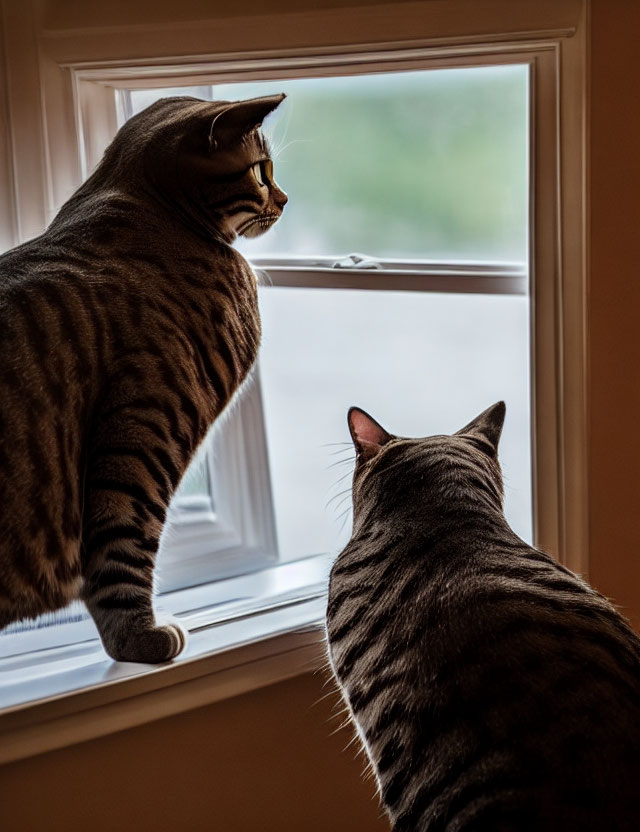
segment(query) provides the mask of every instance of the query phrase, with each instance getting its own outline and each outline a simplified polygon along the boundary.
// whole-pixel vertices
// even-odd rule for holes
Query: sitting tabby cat
[[[186,97],[160,100],[122,126],[95,172],[66,203],[43,235],[0,256],[0,629],[14,621],[62,607],[77,597],[84,599],[109,654],[119,660],[159,662],[173,658],[184,646],[185,636],[178,625],[157,626],[151,604],[154,562],[169,500],[204,435],[246,377],[255,360],[261,334],[255,276],[241,255],[230,246],[236,235],[257,236],[278,219],[288,198],[275,183],[267,145],[259,129],[263,120],[285,97],[280,95],[237,102],[208,102]]]
[[[453,436],[407,439],[391,436],[363,411],[352,407],[348,419],[357,454],[353,485],[354,528],[352,538],[332,568],[327,616],[331,662],[376,773],[383,803],[396,832],[525,832],[630,831],[640,829],[640,639],[613,606],[573,573],[517,537],[506,522],[502,509],[503,489],[496,451],[505,413],[505,405],[498,402]]]

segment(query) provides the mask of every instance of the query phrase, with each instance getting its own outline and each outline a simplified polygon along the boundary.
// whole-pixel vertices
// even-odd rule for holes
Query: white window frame
[[[365,18],[353,16],[343,32],[329,36],[333,12],[307,12],[302,23],[311,31],[325,32],[306,42],[327,40],[327,47],[302,47],[297,33],[302,21],[294,15],[277,31],[286,45],[275,52],[246,52],[263,41],[265,28],[218,20],[175,30],[171,25],[154,29],[145,46],[158,57],[130,60],[122,56],[135,54],[139,32],[126,32],[111,53],[97,31],[41,39],[34,50],[34,32],[5,4],[5,49],[17,68],[7,81],[12,151],[7,198],[12,200],[10,244],[38,234],[81,180],[88,161],[97,158],[117,125],[113,90],[125,86],[187,86],[213,82],[284,78],[369,71],[528,62],[532,69],[531,100],[531,246],[528,268],[531,279],[532,393],[534,540],[576,571],[588,574],[587,480],[586,368],[585,325],[586,301],[586,37],[582,3],[547,5],[537,13],[512,2],[469,27],[470,35],[456,36],[450,32],[466,28],[456,8],[466,3],[453,0],[427,40],[418,43],[410,25],[373,6]],[[383,275],[349,269],[347,275],[265,264],[275,285],[296,285],[302,272],[307,286],[330,280],[342,285],[373,286]],[[451,275],[438,264],[431,264],[430,274],[403,274],[406,288],[436,286]],[[84,702],[112,703],[134,689],[126,684],[120,694],[111,687],[87,692]],[[184,708],[184,703],[149,710],[141,718],[139,702],[132,702],[131,725]],[[77,708],[78,695],[56,701],[56,718]],[[281,595],[290,604],[295,583],[305,603],[319,596],[305,595],[299,575]],[[165,679],[188,676],[189,659],[163,672]],[[62,728],[37,745],[40,750],[65,744]],[[38,69],[35,74],[30,63],[20,75],[20,54],[32,57],[37,52]],[[84,725],[82,739],[109,731]],[[28,106],[18,107],[25,83],[31,96]],[[378,41],[381,30],[399,39],[386,44]],[[162,684],[158,675],[144,689],[159,690]],[[236,52],[211,54],[216,43]],[[6,722],[20,732],[24,718]],[[8,760],[29,752],[10,750]],[[307,587],[323,584],[307,575]],[[192,702],[202,704],[205,699],[195,693]],[[501,281],[503,274],[481,276]],[[105,59],[89,60],[89,56],[105,54]],[[108,679],[120,678],[115,670]]]

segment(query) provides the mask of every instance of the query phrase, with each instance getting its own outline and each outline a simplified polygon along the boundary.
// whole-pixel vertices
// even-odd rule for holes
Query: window
[[[451,431],[499,397],[510,407],[501,452],[506,478],[508,515],[515,528],[580,571],[585,550],[584,409],[583,293],[584,279],[580,84],[580,41],[564,28],[533,39],[520,31],[512,42],[408,43],[360,45],[349,51],[334,46],[204,58],[203,48],[184,59],[123,59],[85,60],[77,40],[49,39],[42,47],[42,110],[16,89],[13,96],[42,129],[43,162],[27,146],[32,124],[14,107],[15,228],[22,239],[38,232],[98,160],[123,119],[158,96],[179,92],[214,98],[236,98],[284,89],[290,96],[272,122],[277,177],[292,199],[283,219],[264,238],[241,245],[264,279],[260,294],[265,336],[255,383],[218,426],[173,503],[160,559],[158,606],[178,614],[192,631],[195,655],[319,621],[328,563],[349,534],[349,516],[338,505],[349,482],[347,407],[354,403],[366,408],[391,430],[408,436]],[[101,682],[106,671],[93,626],[79,607],[55,617],[0,637],[3,678],[16,686],[0,706]],[[168,55],[175,43],[172,27],[152,37],[158,55]],[[35,677],[56,679],[36,693],[21,681],[32,664]],[[109,679],[142,671],[109,667]],[[252,624],[241,632],[227,627],[228,620]],[[61,664],[70,667],[67,681],[58,679]]]

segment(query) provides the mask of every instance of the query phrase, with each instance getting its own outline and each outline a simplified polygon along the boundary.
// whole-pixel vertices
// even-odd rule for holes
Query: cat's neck
[[[170,201],[153,189],[117,186],[97,179],[89,179],[75,193],[61,209],[48,227],[47,232],[54,234],[70,226],[81,226],[89,232],[93,226],[103,229],[106,222],[116,222],[123,213],[130,217],[135,215],[137,222],[129,231],[143,242],[145,238],[153,239],[157,245],[157,239],[188,239],[190,246],[208,247],[212,245],[230,246],[233,241],[229,234],[225,234],[212,223],[194,220],[195,213],[176,199]],[[119,227],[119,236],[127,236],[127,230]]]
[[[364,512],[354,518],[352,540],[374,536],[405,541],[410,540],[456,541],[457,546],[462,540],[473,546],[476,541],[495,542],[523,543],[510,526],[501,508],[479,504],[467,504],[463,506],[445,503],[434,506],[430,505],[414,506],[409,510],[375,514],[370,512]]]
[[[72,232],[78,236],[91,236],[95,230],[103,238],[107,228],[112,225],[117,229],[119,246],[130,244],[157,250],[159,240],[166,246],[172,245],[176,255],[187,248],[192,253],[198,249],[201,256],[216,255],[221,247],[230,248],[230,242],[221,235],[195,228],[176,211],[171,212],[164,206],[159,211],[159,203],[151,196],[143,192],[135,193],[123,188],[97,187],[85,189],[83,185],[62,208],[53,220],[45,233],[51,237]],[[123,217],[128,220],[135,216],[135,221],[123,226]]]

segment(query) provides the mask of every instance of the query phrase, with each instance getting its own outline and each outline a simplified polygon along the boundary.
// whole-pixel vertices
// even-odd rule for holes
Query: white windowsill
[[[103,650],[90,620],[62,626],[84,628],[89,638],[69,644],[0,657],[0,764],[73,744],[224,699],[319,668],[325,656],[322,622],[324,617],[329,557],[319,556],[162,597],[161,608],[172,610],[189,630],[189,642],[184,653],[172,662],[160,666],[113,662]],[[23,635],[43,641],[37,630]]]

